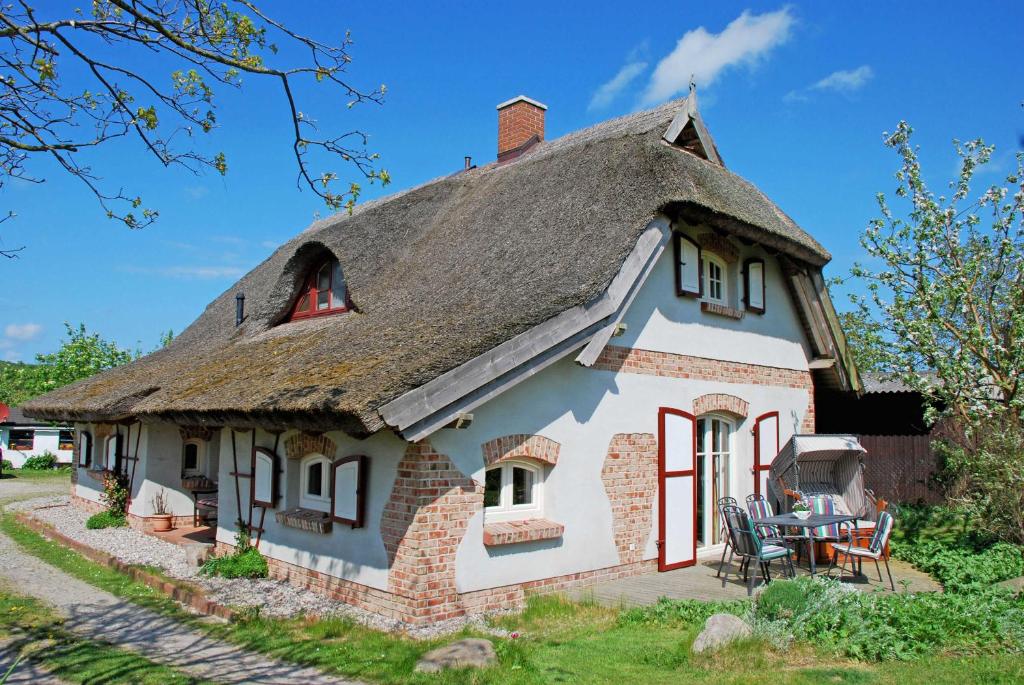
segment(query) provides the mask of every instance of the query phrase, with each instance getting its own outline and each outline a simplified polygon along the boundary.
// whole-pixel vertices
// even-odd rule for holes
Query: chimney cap
[[[519,102],[525,102],[544,110],[548,109],[547,105],[523,95],[520,95],[497,105],[496,109],[499,110],[503,109]]]

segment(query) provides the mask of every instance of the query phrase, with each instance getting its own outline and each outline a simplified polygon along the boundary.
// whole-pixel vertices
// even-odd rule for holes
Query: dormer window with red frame
[[[345,282],[340,264],[337,259],[330,259],[317,265],[309,274],[303,284],[290,316],[291,320],[334,314],[347,311],[349,307]]]

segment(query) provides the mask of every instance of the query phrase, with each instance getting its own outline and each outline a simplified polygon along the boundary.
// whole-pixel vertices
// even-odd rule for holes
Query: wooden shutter
[[[681,410],[662,407],[659,411],[659,522],[658,559],[660,572],[696,564],[697,525],[696,510],[697,497],[696,460],[696,420],[693,415]]]
[[[760,415],[755,419],[754,432],[754,466],[753,470],[755,494],[767,496],[767,482],[768,472],[774,459],[779,451],[779,412],[773,411]]]
[[[759,258],[751,258],[744,261],[744,302],[746,310],[758,314],[763,314],[766,308],[765,293],[765,267],[764,260]]]
[[[252,453],[250,492],[251,500],[254,506],[270,508],[276,507],[279,500],[280,459],[272,450],[262,447],[256,447]]]
[[[703,293],[703,280],[701,270],[701,248],[696,242],[684,234],[676,232],[673,243],[674,247],[676,285],[677,295],[682,296],[701,297]]]
[[[364,455],[354,455],[337,460],[331,466],[331,513],[334,521],[349,524],[353,528],[361,527],[363,523],[364,503],[369,459]]]
[[[88,468],[91,464],[92,456],[92,437],[90,433],[86,431],[82,431],[79,436],[79,466]]]

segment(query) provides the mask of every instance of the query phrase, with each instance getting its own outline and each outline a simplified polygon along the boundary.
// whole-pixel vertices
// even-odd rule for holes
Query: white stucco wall
[[[282,434],[278,451],[283,469],[280,484],[282,497],[277,509],[267,511],[263,524],[264,530],[260,550],[269,557],[379,589],[387,589],[388,562],[380,531],[381,517],[394,483],[398,465],[404,454],[407,444],[386,430],[365,440],[356,440],[340,432],[330,432],[325,435],[338,446],[334,457],[363,454],[369,457],[365,518],[364,527],[355,528],[335,522],[329,534],[315,533],[281,525],[276,520],[274,512],[298,506],[299,460],[287,460],[284,445],[293,432]],[[234,543],[238,510],[235,493],[235,478],[229,475],[233,468],[231,432],[223,429],[220,439],[219,503],[217,540],[227,543]],[[251,432],[235,434],[239,469],[246,474],[250,468]],[[248,516],[249,479],[240,479],[242,514]],[[257,430],[256,445],[273,448],[274,435]],[[253,524],[258,525],[260,511],[257,507]]]
[[[746,313],[740,321],[703,312],[696,298],[675,296],[673,250],[667,249],[623,318],[627,328],[625,334],[612,340],[612,345],[689,355],[707,358],[791,369],[806,370],[809,351],[802,325],[785,285],[778,261],[756,246],[746,247],[734,242],[740,253],[738,264],[751,257],[765,258],[766,314]],[[737,294],[742,292],[742,279],[739,275],[739,265],[730,270],[732,305],[741,308]]]
[[[57,456],[58,463],[70,463],[72,458],[72,450],[59,450],[59,434],[61,429],[56,427],[6,426],[0,428],[0,450],[3,454],[2,458],[11,462],[13,468],[20,468],[27,458],[43,454],[48,451]],[[17,450],[9,447],[10,430],[32,430],[34,434],[33,448],[29,450]]]

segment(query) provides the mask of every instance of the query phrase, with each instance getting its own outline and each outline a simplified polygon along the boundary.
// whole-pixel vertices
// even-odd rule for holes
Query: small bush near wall
[[[11,461],[4,459],[0,464],[0,470],[5,471],[9,471],[14,469],[13,464]]]
[[[35,470],[39,471],[46,470],[51,470],[57,467],[57,456],[47,450],[42,454],[29,457],[25,460],[22,468],[26,470]]]
[[[102,511],[89,517],[86,522],[86,528],[91,529],[99,529],[113,527],[124,527],[128,525],[125,516],[116,514],[109,511]]]
[[[229,578],[268,578],[269,569],[266,561],[257,548],[252,546],[249,535],[240,524],[239,531],[236,536],[236,551],[232,554],[208,559],[202,567],[201,572],[206,575],[214,575]]]

